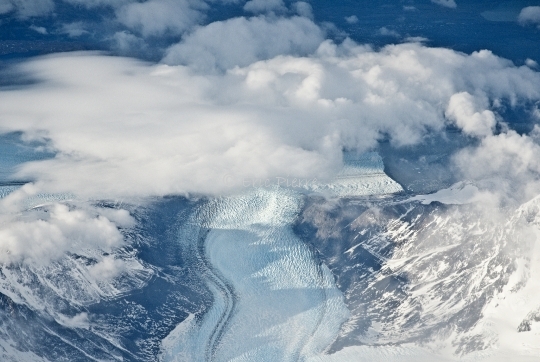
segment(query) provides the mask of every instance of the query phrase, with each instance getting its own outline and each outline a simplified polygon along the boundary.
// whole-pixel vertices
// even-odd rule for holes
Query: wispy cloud
[[[455,0],[431,0],[431,2],[436,4],[442,6],[450,8],[456,8],[457,6]]]
[[[4,0],[0,2],[0,14],[14,13],[15,16],[20,19],[28,19],[28,18],[44,16],[51,14],[54,9],[55,5],[53,0]]]
[[[522,25],[539,25],[540,27],[540,6],[530,6],[522,9],[519,14],[518,18],[518,22]]]

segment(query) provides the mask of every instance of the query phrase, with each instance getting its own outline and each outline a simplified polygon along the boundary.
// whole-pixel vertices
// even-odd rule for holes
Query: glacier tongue
[[[302,360],[323,352],[333,341],[337,335],[341,325],[348,318],[348,311],[344,304],[342,294],[335,286],[333,277],[327,267],[316,262],[312,250],[294,235],[291,226],[300,210],[301,202],[300,195],[290,190],[276,188],[271,190],[258,189],[242,195],[210,201],[196,216],[206,229],[203,236],[194,237],[195,230],[191,228],[191,239],[204,239],[199,249],[201,260],[207,267],[207,278],[215,297],[213,308],[200,320],[190,319],[180,325],[166,340],[167,349],[164,353],[164,360],[171,361],[191,360],[240,361],[293,361]],[[187,237],[186,230],[181,230],[182,238]]]
[[[341,325],[350,317],[342,293],[336,288],[333,275],[325,264],[318,262],[314,252],[295,235],[292,228],[302,206],[302,196],[294,190],[276,187],[245,190],[244,194],[207,201],[179,231],[179,241],[195,247],[203,273],[214,298],[212,308],[203,316],[195,316],[184,321],[162,342],[162,356],[165,361],[205,360],[220,361],[294,361],[311,359],[327,350],[338,335]],[[341,197],[349,197],[390,194],[403,191],[400,185],[385,174],[381,157],[375,152],[360,155],[345,152],[344,167],[334,180],[327,184],[312,185],[311,190]]]

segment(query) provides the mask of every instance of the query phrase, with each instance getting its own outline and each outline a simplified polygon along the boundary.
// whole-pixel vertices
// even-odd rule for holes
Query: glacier
[[[0,288],[3,318],[0,324],[0,356],[7,361],[72,361],[95,360],[153,361],[370,361],[508,361],[533,361],[539,358],[540,324],[540,304],[535,297],[540,293],[540,250],[537,239],[540,234],[540,197],[513,209],[493,210],[494,214],[479,210],[472,199],[479,189],[468,183],[460,183],[432,194],[411,196],[385,173],[381,157],[375,153],[346,155],[344,169],[329,184],[306,190],[276,186],[246,189],[228,196],[187,198],[178,196],[150,199],[138,204],[80,200],[72,195],[30,195],[25,213],[40,213],[56,202],[77,209],[90,202],[99,210],[128,210],[137,223],[122,230],[126,244],[107,253],[97,248],[67,255],[46,265],[4,265],[0,273]],[[120,274],[98,279],[90,270],[104,255],[124,264]],[[17,184],[3,187],[5,198],[20,188]]]
[[[291,225],[300,210],[301,195],[290,190],[276,187],[272,190],[259,189],[242,195],[220,199],[208,203],[196,214],[205,216],[196,223],[205,229],[204,242],[200,247],[200,256],[207,268],[207,281],[214,293],[215,301],[210,311],[199,321],[193,318],[186,321],[189,326],[180,326],[184,333],[177,333],[175,342],[168,340],[164,361],[205,361],[249,361],[260,360],[293,361],[302,360],[323,352],[332,341],[348,314],[341,294],[334,284],[332,274],[323,264],[317,263],[312,250],[293,234]],[[182,231],[181,243],[191,239],[196,242],[200,235],[196,234],[187,237]]]
[[[215,299],[211,310],[200,320],[189,318],[166,339],[163,361],[205,360],[228,361],[251,361],[255,360],[284,361],[306,360],[322,353],[330,346],[349,314],[340,291],[336,288],[332,274],[325,264],[317,262],[316,254],[293,233],[292,227],[302,207],[303,194],[277,185],[270,188],[261,188],[209,202],[194,214],[194,219],[187,222],[189,228],[180,231],[179,242],[202,243],[197,249]],[[317,185],[311,190],[331,192],[334,197],[380,195],[402,191],[401,187],[385,174],[381,157],[376,152],[361,155],[346,153],[344,159],[345,166],[335,180],[325,185]],[[200,225],[201,231],[191,225]]]

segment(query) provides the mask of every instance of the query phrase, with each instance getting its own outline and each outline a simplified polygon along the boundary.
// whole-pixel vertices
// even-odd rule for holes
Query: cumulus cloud
[[[476,178],[492,175],[520,175],[524,173],[531,172],[540,173],[540,160],[537,156],[540,151],[540,146],[534,142],[532,138],[525,135],[521,135],[512,130],[508,132],[484,138],[480,147],[465,150],[461,153],[466,155],[465,159],[468,164],[469,169],[468,173]]]
[[[114,256],[106,256],[101,260],[97,263],[89,267],[89,272],[91,276],[97,280],[109,280],[122,274],[127,268],[126,264],[123,260],[114,258]]]
[[[389,29],[385,27],[381,27],[378,32],[379,34],[383,36],[387,36],[399,38],[400,36],[400,34],[394,30]]]
[[[455,0],[431,0],[431,2],[436,4],[442,6],[450,8],[456,8],[457,6]]]
[[[207,52],[192,58],[193,66],[150,65],[132,60],[85,53],[44,57],[24,63],[18,69],[41,82],[25,88],[0,92],[0,127],[6,131],[23,131],[27,139],[45,137],[57,153],[56,158],[23,164],[18,172],[19,177],[35,179],[38,187],[53,192],[68,192],[96,197],[113,197],[194,192],[217,194],[241,188],[243,179],[265,179],[269,177],[323,178],[332,176],[341,166],[341,148],[355,148],[361,151],[375,147],[381,138],[388,138],[395,147],[420,143],[426,134],[443,130],[449,120],[473,136],[486,137],[493,126],[494,110],[488,106],[497,100],[507,100],[511,106],[519,99],[540,100],[540,75],[526,66],[519,67],[486,51],[466,55],[446,49],[430,48],[411,43],[388,46],[378,51],[346,41],[341,46],[325,40],[310,56],[278,56],[268,59],[268,51],[251,56],[252,63],[240,67],[231,59],[220,65],[228,71],[220,73],[202,73],[197,66],[207,60]],[[252,21],[275,25],[264,18],[236,20],[246,26]],[[249,40],[265,43],[265,37]]]
[[[475,136],[487,136],[492,134],[496,124],[495,114],[491,111],[486,109],[486,105],[478,104],[478,100],[470,94],[466,92],[463,92],[452,95],[450,99],[446,112],[446,116],[455,122],[458,127],[463,130],[464,133]]]
[[[518,22],[522,25],[540,25],[540,6],[530,6],[522,9],[518,17]]]
[[[160,36],[168,33],[178,35],[201,21],[203,17],[202,9],[206,8],[205,3],[199,1],[181,0],[151,0],[144,2],[135,2],[127,4],[119,8],[116,13],[118,21],[131,29],[140,32],[144,37],[153,36]]]
[[[18,18],[25,19],[29,18],[34,17],[42,16],[50,14],[54,8],[54,4],[53,0],[0,0],[0,14],[14,12]]]
[[[90,33],[85,29],[85,25],[83,22],[79,21],[79,22],[70,23],[66,24],[63,24],[60,30],[60,32],[66,34],[70,37],[78,37],[84,34]]]
[[[308,18],[313,20],[314,16],[313,14],[313,10],[312,6],[308,3],[303,1],[299,1],[292,4],[292,9],[295,10],[298,15]]]
[[[529,58],[528,57],[525,61],[525,65],[526,65],[531,68],[536,68],[538,67],[538,63],[535,61]]]
[[[1,0],[0,3],[0,14],[3,14],[11,12],[14,8],[14,6],[11,1],[5,0]]]
[[[283,1],[284,0],[250,0],[244,5],[243,10],[254,13],[275,12],[283,12],[287,10]]]
[[[143,51],[147,49],[147,45],[145,41],[141,38],[137,36],[126,31],[119,31],[114,34],[111,39],[112,43],[112,48],[116,50],[119,54],[124,55],[131,55],[138,52]]]
[[[112,248],[120,246],[124,239],[116,224],[101,215],[93,215],[86,210],[72,209],[65,204],[56,203],[25,212],[22,216],[3,213],[0,229],[0,263],[4,264],[19,263],[25,263],[35,265],[43,265],[62,256],[67,252],[76,252],[82,249],[97,249],[110,252]],[[5,207],[3,199],[0,203],[0,207]],[[8,196],[7,203],[12,202]]]
[[[237,66],[246,66],[259,60],[287,54],[304,55],[314,52],[324,39],[323,31],[309,19],[297,16],[290,18],[271,18],[263,16],[248,18],[241,17],[212,23],[206,26],[199,28],[185,38],[179,43],[169,48],[163,61],[168,64],[185,64],[202,70],[227,69]]]
[[[40,27],[33,25],[29,27],[31,28],[29,29],[36,31],[36,32],[41,34],[44,35],[48,34],[48,33],[47,29],[43,27]]]
[[[70,328],[79,328],[88,329],[90,325],[88,315],[88,313],[84,312],[80,313],[79,313],[74,316],[70,318],[62,315],[58,315],[57,318],[59,323]]]
[[[475,181],[485,189],[492,192],[490,197],[492,202],[514,203],[518,205],[531,199],[540,193],[540,161],[537,157],[540,153],[540,145],[531,137],[525,134],[521,135],[512,130],[496,135],[490,135],[483,138],[479,146],[467,148],[458,152],[453,159],[465,178]]]
[[[350,24],[354,24],[358,23],[359,20],[357,16],[355,15],[350,15],[352,16],[345,17],[346,22]]]

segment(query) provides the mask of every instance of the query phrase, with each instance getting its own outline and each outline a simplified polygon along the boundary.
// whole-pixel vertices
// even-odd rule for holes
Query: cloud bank
[[[465,54],[446,49],[430,48],[417,44],[392,45],[376,51],[348,40],[339,45],[323,40],[314,52],[306,56],[274,55],[280,51],[291,51],[296,40],[290,40],[285,47],[267,42],[267,34],[288,27],[313,27],[313,23],[304,18],[269,20],[263,17],[235,19],[198,29],[164,59],[171,64],[175,53],[189,65],[148,64],[130,59],[84,53],[49,56],[24,63],[17,69],[40,81],[37,85],[0,92],[0,127],[6,131],[22,131],[28,139],[45,139],[57,154],[55,158],[22,165],[17,176],[36,180],[38,186],[52,192],[67,192],[94,197],[116,197],[194,193],[218,194],[241,189],[242,180],[286,177],[326,179],[335,174],[341,167],[341,149],[348,148],[364,151],[376,146],[378,141],[387,138],[396,148],[421,143],[426,134],[441,131],[451,123],[472,137],[503,137],[492,134],[498,121],[496,105],[504,101],[513,106],[524,100],[533,101],[540,99],[540,75],[528,67],[519,67],[486,51]],[[228,31],[245,36],[247,60],[238,60],[235,36],[219,36]],[[313,35],[302,32],[297,41]],[[211,44],[211,34],[221,41]]]

